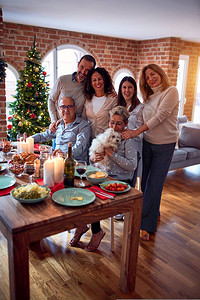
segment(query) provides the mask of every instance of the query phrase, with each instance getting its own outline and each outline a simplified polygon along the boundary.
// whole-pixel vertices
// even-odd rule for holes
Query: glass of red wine
[[[80,179],[81,179],[79,183],[78,184],[79,187],[85,187],[85,183],[83,182],[82,177],[85,173],[87,169],[87,163],[84,161],[77,161],[76,164],[76,172],[80,175]]]
[[[34,183],[33,182],[33,179],[32,178],[36,170],[35,165],[35,163],[33,162],[26,162],[24,165],[24,173],[28,175],[29,175],[30,180],[30,184]]]

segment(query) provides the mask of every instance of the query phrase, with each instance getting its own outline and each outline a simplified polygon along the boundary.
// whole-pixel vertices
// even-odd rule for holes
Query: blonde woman
[[[177,118],[179,102],[178,92],[176,88],[170,85],[168,77],[162,68],[155,64],[149,64],[142,69],[139,82],[141,93],[143,97],[144,103],[143,115],[144,123],[141,127],[131,131],[131,137],[137,137],[139,134],[144,133],[143,148],[143,167],[141,187],[143,192],[143,208],[141,224],[141,236],[142,240],[148,241],[151,234],[156,232],[160,206],[161,196],[166,176],[171,162],[178,134],[177,127]],[[130,137],[130,132],[123,131],[123,136],[125,139]]]

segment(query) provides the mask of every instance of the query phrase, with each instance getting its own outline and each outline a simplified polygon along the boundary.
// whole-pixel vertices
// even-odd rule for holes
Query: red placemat
[[[53,193],[59,190],[64,189],[64,183],[63,182],[61,183],[55,184],[54,186],[50,188],[51,190],[51,197]],[[44,185],[44,183],[43,179],[39,179],[35,180],[39,185]]]
[[[96,196],[103,200],[108,199],[109,199],[108,197],[97,194],[98,190],[100,192],[104,192],[102,193],[107,194],[115,197],[117,195],[109,192],[104,191],[104,190],[97,186],[96,185],[93,189],[93,187],[85,188],[93,192],[93,194],[94,192]]]
[[[34,144],[34,151],[39,151],[40,144]]]
[[[16,187],[13,186],[0,190],[0,196],[6,195],[11,193],[9,192]]]

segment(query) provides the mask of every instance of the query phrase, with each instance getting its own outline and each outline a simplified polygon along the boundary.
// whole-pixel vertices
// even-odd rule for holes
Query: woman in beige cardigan
[[[82,117],[89,120],[91,125],[92,133],[92,138],[105,131],[109,126],[109,112],[113,107],[117,106],[117,95],[115,96],[114,88],[111,77],[106,69],[97,67],[96,69],[89,71],[85,82],[84,89],[84,94],[86,99],[83,112]]]

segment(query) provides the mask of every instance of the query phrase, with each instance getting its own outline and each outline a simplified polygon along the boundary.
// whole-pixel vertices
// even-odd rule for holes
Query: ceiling
[[[43,27],[54,28],[100,35],[126,38],[136,40],[142,40],[166,37],[177,37],[189,41],[200,42],[200,0],[98,0],[19,0],[0,0],[0,5],[3,9],[3,20],[7,22],[39,26]]]

